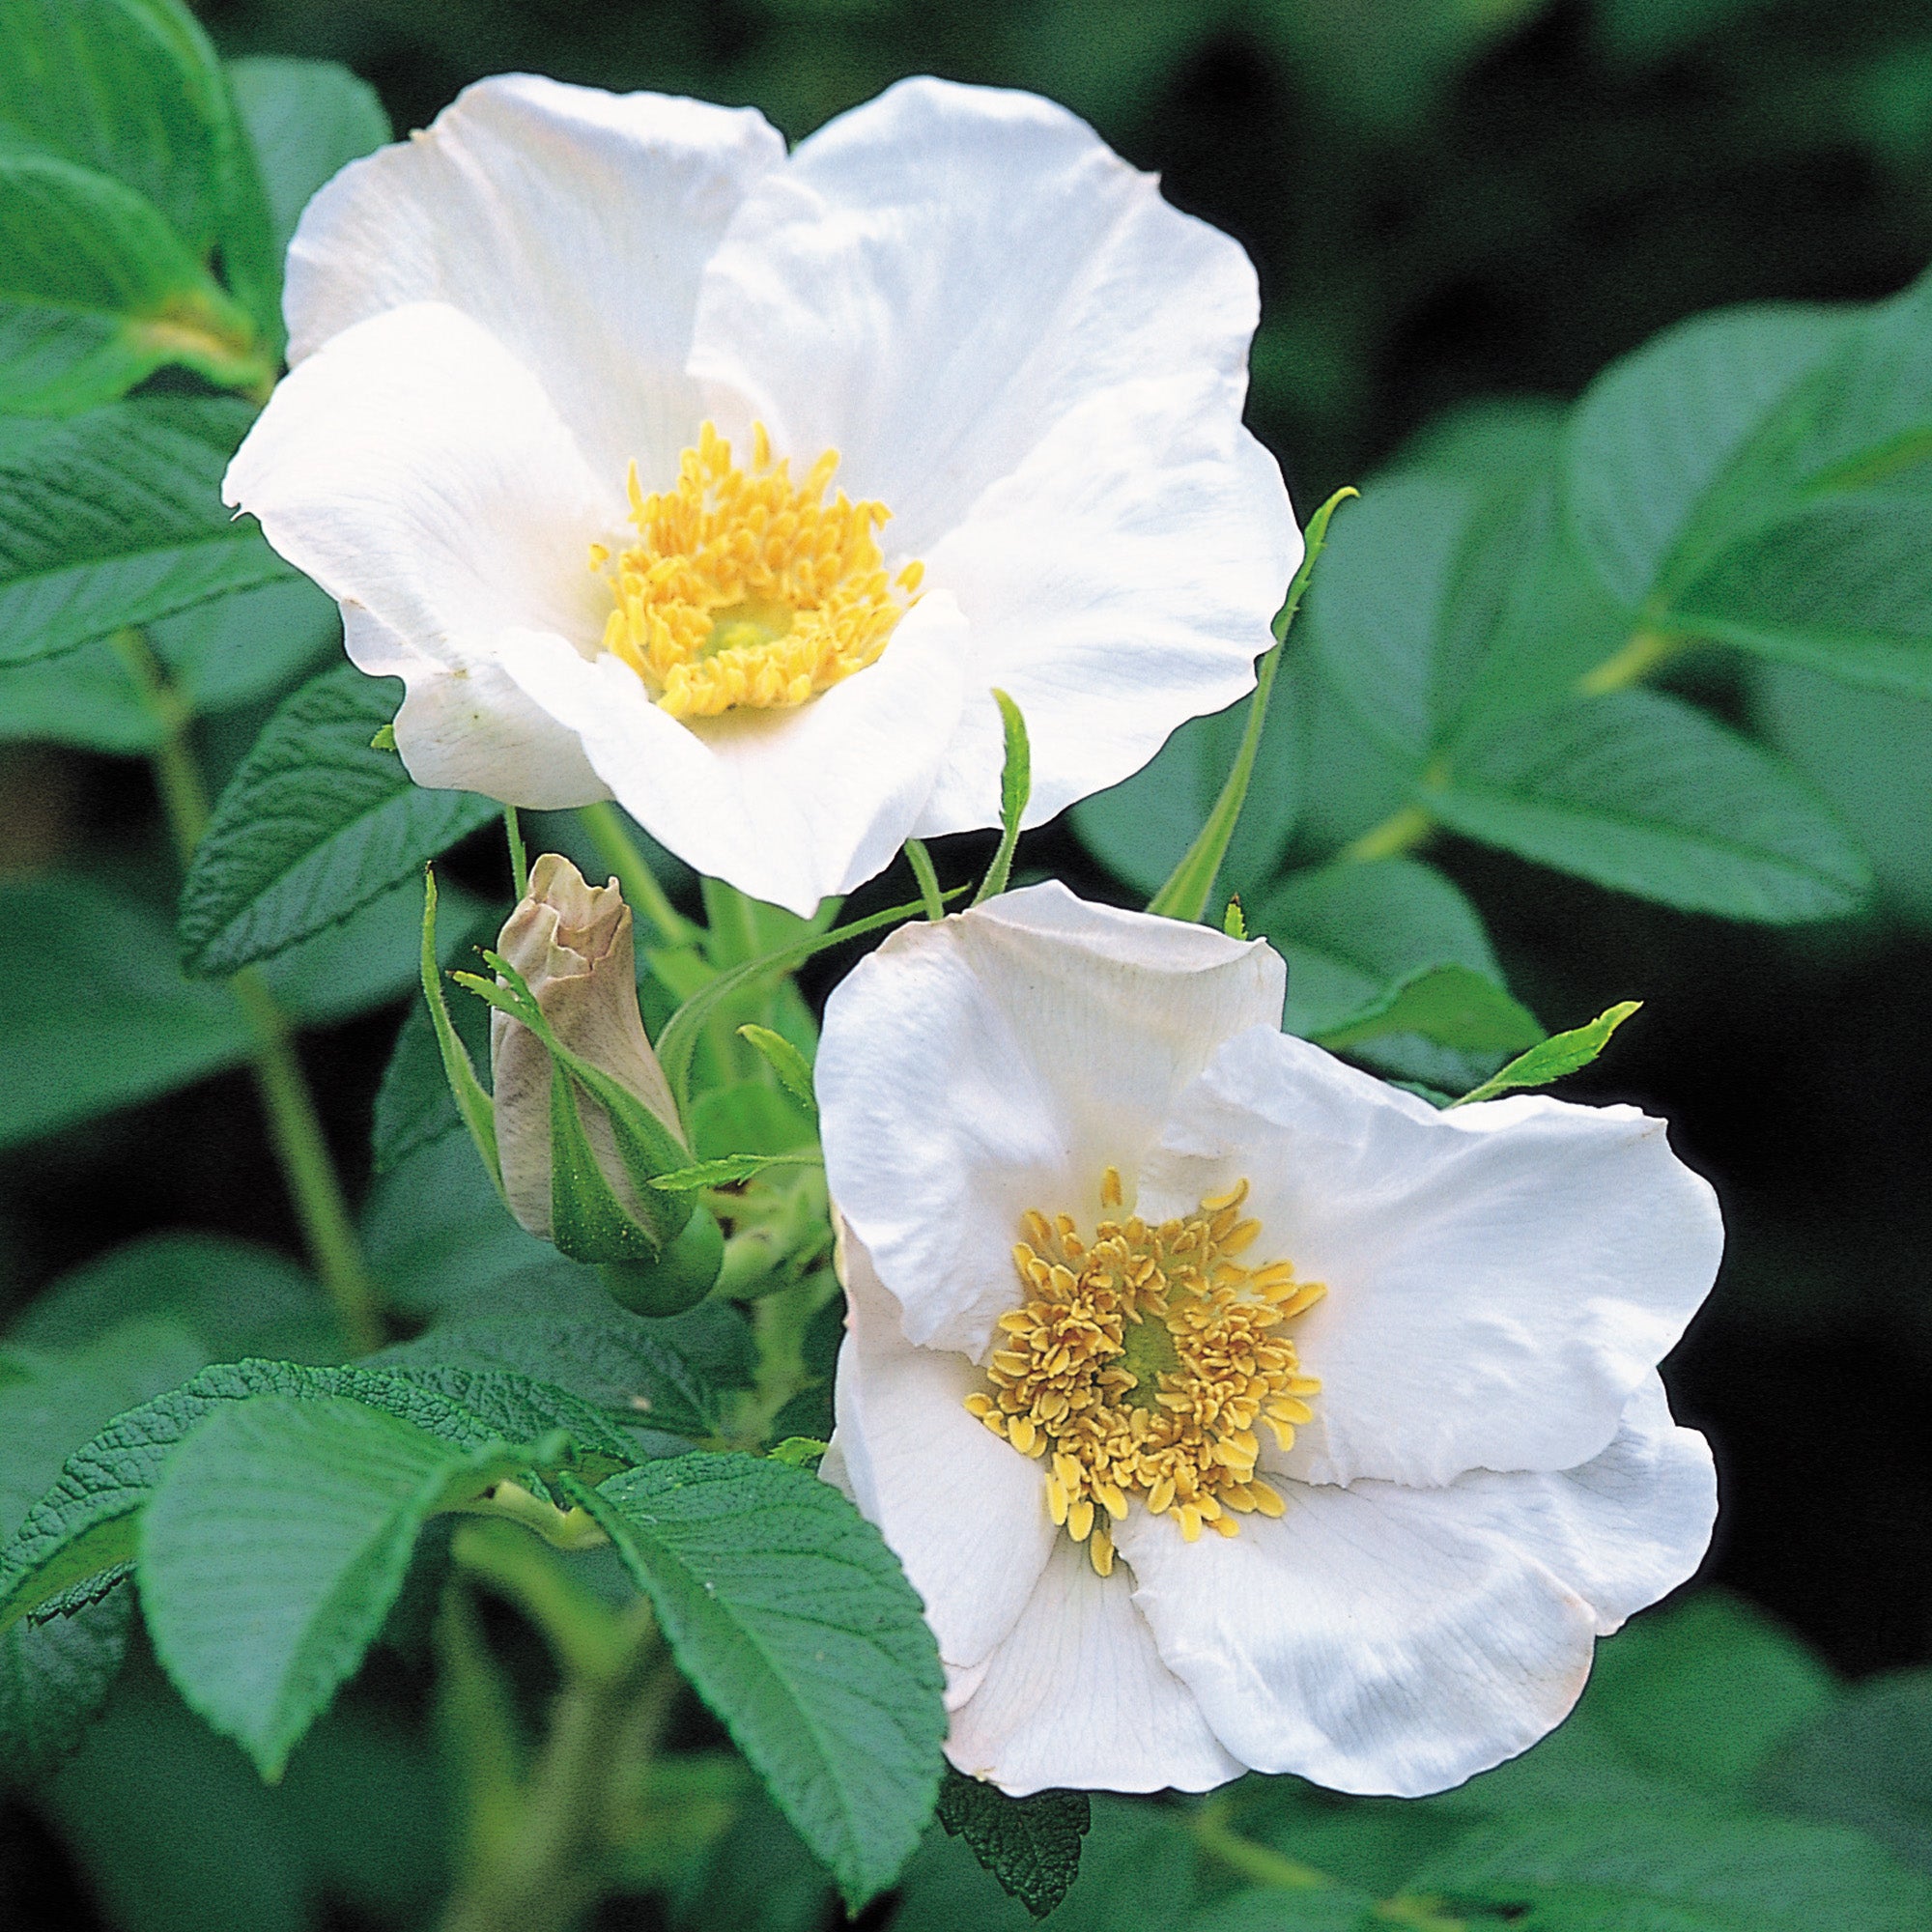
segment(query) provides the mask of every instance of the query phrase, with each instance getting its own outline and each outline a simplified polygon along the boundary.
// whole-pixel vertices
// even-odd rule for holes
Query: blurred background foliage
[[[912,71],[1037,89],[1068,102],[1183,206],[1236,235],[1257,260],[1264,298],[1251,411],[1305,514],[1335,486],[1440,458],[1505,475],[1603,366],[1681,317],[1755,298],[1870,299],[1896,292],[1932,263],[1932,18],[1920,0],[985,0],[971,9],[884,0],[680,0],[590,8],[551,0],[211,0],[199,10],[222,52],[333,58],[373,82],[398,129],[423,125],[469,79],[510,68],[757,104],[794,138]],[[1670,1117],[1678,1149],[1719,1185],[1731,1236],[1719,1291],[1666,1372],[1680,1416],[1713,1435],[1726,1504],[1707,1575],[1802,1636],[1815,1659],[1742,1607],[1682,1631],[1689,1655],[1734,1662],[1748,1631],[1749,1668],[1711,1667],[1708,1712],[1678,1716],[1634,1755],[1674,1792],[1729,1776],[1800,1810],[1809,1759],[1844,1747],[1842,1730],[1806,1742],[1828,1671],[1858,1679],[1932,1660],[1932,1208],[1922,1071],[1932,1006],[1932,707],[1760,662],[1690,654],[1670,681],[1778,747],[1836,808],[1873,860],[1880,891],[1858,917],[1793,928],[1732,925],[1610,894],[1454,838],[1429,854],[1481,907],[1511,987],[1555,1026],[1633,996],[1648,1003],[1575,1097],[1634,1099]],[[70,1858],[82,1859],[119,1924],[301,1926],[323,1893],[345,1923],[422,1910],[439,1884],[433,1780],[410,1673],[388,1663],[337,1709],[284,1788],[268,1792],[140,1666],[41,1814],[10,1806],[0,1843],[0,1908],[10,1924],[85,1923]],[[182,1093],[11,1148],[0,1180],[0,1311],[122,1238],[184,1224],[299,1249],[242,1075],[223,1072]],[[174,886],[135,711],[123,743],[61,744],[60,696],[14,683],[0,743],[0,875],[27,876],[82,850],[164,913]],[[367,1183],[369,1113],[401,1005],[330,1023],[386,994],[317,965],[304,1047],[345,1171]],[[1295,854],[1322,854],[1386,816],[1393,789],[1372,748],[1305,666],[1289,697],[1312,782]],[[326,609],[256,687],[200,691],[202,753],[217,784],[252,743],[275,689],[332,648]],[[1923,1783],[1924,1692],[1878,1681],[1856,1707],[1875,1750],[1921,1754],[1887,1790]],[[755,1888],[765,1923],[813,1923],[821,1896],[770,1837],[765,1865],[713,1873],[712,1888]],[[1027,851],[1085,891],[1123,897],[1096,825],[1043,833]],[[921,1907],[937,1925],[995,1912],[980,1874],[935,1838]],[[1390,1815],[1387,1884],[1423,1861],[1443,1817],[1481,1813],[1480,1794]],[[1766,1699],[1782,1719],[1727,1768],[1709,1768],[1743,1701]],[[167,1865],[179,1896],[154,1897],[126,1820],[197,1853]],[[1887,1825],[1888,1842],[1922,1861],[1932,1846],[1932,1798]],[[201,644],[188,620],[156,627],[156,649],[189,685]],[[59,908],[48,931],[4,937],[10,966],[60,959]],[[180,1037],[214,1070],[240,1057],[183,1012]],[[1632,1768],[1582,1724],[1564,1763]],[[1101,1807],[1089,1859],[1136,1830]],[[1305,1844],[1319,1818],[1255,1825]]]

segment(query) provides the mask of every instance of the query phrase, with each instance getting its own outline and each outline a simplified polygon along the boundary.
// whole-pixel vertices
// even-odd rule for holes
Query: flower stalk
[[[352,1350],[369,1353],[385,1340],[379,1293],[366,1268],[355,1229],[286,1015],[257,968],[247,967],[228,981],[251,1036],[253,1070],[270,1130],[270,1138],[316,1272],[333,1304]],[[207,789],[189,735],[194,714],[138,629],[116,632],[112,644],[160,735],[150,758],[179,859],[185,868],[211,817]]]

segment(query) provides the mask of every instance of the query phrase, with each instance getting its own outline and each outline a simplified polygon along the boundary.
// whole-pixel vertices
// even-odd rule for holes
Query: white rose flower
[[[1716,1200],[1643,1113],[1523,1094],[1442,1112],[1279,1032],[1286,971],[1274,952],[1192,925],[1093,906],[1049,884],[895,935],[832,995],[815,1073],[850,1305],[827,1471],[879,1526],[923,1598],[948,1671],[952,1763],[1018,1796],[1051,1786],[1205,1790],[1252,1767],[1354,1792],[1414,1796],[1445,1788],[1528,1747],[1565,1717],[1586,1679],[1596,1639],[1693,1574],[1716,1518],[1715,1472],[1702,1437],[1674,1426],[1656,1369],[1713,1283],[1722,1240]]]
[[[1178,724],[1243,695],[1301,546],[1277,466],[1240,424],[1258,285],[1239,246],[1174,208],[1071,114],[1032,96],[912,79],[832,123],[791,152],[757,112],[507,75],[469,88],[428,131],[349,166],[309,204],[289,253],[291,369],[229,469],[226,499],[257,515],[271,545],[341,601],[351,657],[408,685],[395,738],[413,779],[551,809],[612,798],[691,865],[800,913],[883,868],[905,838],[997,824],[1002,734],[991,687],[1014,696],[1033,734],[1032,824],[1138,770]]]

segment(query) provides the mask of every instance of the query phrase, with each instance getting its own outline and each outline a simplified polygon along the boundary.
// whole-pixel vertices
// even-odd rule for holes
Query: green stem
[[[1654,629],[1640,629],[1618,650],[1579,678],[1577,690],[1583,696],[1596,696],[1626,689],[1642,679],[1684,647],[1685,640]]]
[[[271,1139],[316,1270],[334,1305],[353,1351],[364,1354],[382,1346],[385,1338],[379,1296],[362,1260],[360,1245],[310,1090],[297,1054],[292,1028],[258,971],[251,967],[238,973],[229,983],[253,1038],[254,1075],[269,1118]]]
[[[528,865],[526,846],[522,834],[518,810],[513,806],[505,806],[503,813],[506,837],[516,896],[520,901],[528,895]]]
[[[229,981],[250,1035],[256,1083],[269,1118],[270,1136],[316,1270],[336,1308],[346,1337],[355,1352],[369,1352],[385,1340],[379,1298],[362,1260],[356,1234],[312,1095],[295,1048],[292,1029],[258,970],[245,967]],[[191,743],[192,709],[174,686],[142,631],[128,627],[113,635],[113,645],[161,736],[150,754],[158,789],[184,870],[189,864],[211,818],[207,790]]]
[[[459,1530],[451,1551],[461,1569],[522,1611],[544,1633],[564,1678],[553,1705],[548,1736],[513,1805],[497,1804],[473,1817],[467,1862],[442,1918],[442,1932],[569,1932],[601,1896],[620,1789],[636,1786],[655,1754],[679,1684],[644,1602],[617,1613],[582,1587],[556,1556],[523,1532],[503,1525],[475,1523]]]
[[[916,838],[908,838],[905,842],[905,853],[919,886],[928,921],[935,923],[944,920],[946,914],[935,867],[928,851],[923,842]]]
[[[1297,1889],[1334,1889],[1338,1882],[1323,1871],[1239,1834],[1230,1823],[1224,1803],[1211,1800],[1190,1814],[1187,1827],[1202,1850],[1236,1875],[1256,1885]],[[1432,1899],[1402,1895],[1373,1904],[1373,1917],[1414,1932],[1465,1932],[1463,1921],[1442,1916]]]
[[[1401,854],[1422,842],[1435,830],[1435,821],[1430,813],[1417,805],[1401,809],[1344,847],[1337,857],[1341,862],[1367,863]]]
[[[605,801],[579,809],[579,819],[597,851],[600,860],[617,879],[628,902],[650,920],[665,946],[674,948],[694,944],[697,930],[678,914],[627,829],[623,816],[612,802]]]

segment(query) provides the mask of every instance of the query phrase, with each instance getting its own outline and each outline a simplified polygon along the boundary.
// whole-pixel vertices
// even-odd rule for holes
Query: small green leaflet
[[[1491,979],[1469,967],[1454,962],[1423,968],[1404,979],[1367,1008],[1314,1036],[1319,1044],[1336,1051],[1389,1035],[1417,1034],[1441,1045],[1470,1052],[1511,1052],[1542,1039],[1544,1031],[1530,1012]]]
[[[731,1185],[752,1178],[773,1166],[819,1165],[819,1157],[811,1154],[770,1154],[741,1153],[723,1156],[651,1178],[649,1184],[653,1188],[668,1192],[689,1192]]]
[[[421,1526],[440,1509],[476,1495],[543,1453],[493,1442],[465,1449],[353,1399],[268,1395],[222,1406],[203,1420],[171,1454],[141,1518],[137,1567],[144,1617],[157,1655],[184,1697],[214,1729],[239,1741],[267,1778],[278,1779],[291,1750],[361,1660],[402,1587]]]
[[[1545,1086],[1591,1063],[1602,1051],[1616,1029],[1643,1005],[1639,1001],[1619,1003],[1584,1026],[1551,1036],[1531,1047],[1476,1088],[1448,1104],[1459,1105],[1489,1099],[1513,1089]]]
[[[811,1068],[798,1048],[788,1039],[767,1027],[749,1023],[738,1027],[737,1032],[761,1054],[772,1066],[783,1088],[815,1118],[817,1111]]]
[[[371,749],[370,737],[396,710],[394,686],[342,664],[308,682],[278,708],[220,797],[182,891],[180,933],[185,962],[197,975],[228,974],[252,961],[269,958],[338,922],[410,877],[422,864],[497,815],[496,803],[469,793],[417,788],[394,756]]]
[[[1037,1918],[1044,1917],[1062,1902],[1078,1873],[1082,1841],[1091,1827],[1091,1803],[1085,1791],[1044,1791],[1017,1801],[987,1783],[966,1777],[949,1766],[942,1781],[935,1816],[950,1835],[962,1837],[980,1861]]]
[[[639,1587],[649,1595],[680,1668],[730,1732],[793,1827],[832,1871],[853,1913],[892,1883],[914,1851],[933,1809],[946,1724],[939,1660],[917,1597],[878,1533],[837,1491],[802,1470],[748,1456],[693,1454],[627,1472],[596,1489],[565,1476],[566,1492],[606,1530]]]
[[[788,1436],[772,1446],[768,1453],[770,1459],[784,1465],[809,1470],[816,1470],[829,1446],[827,1442],[818,1438],[803,1436]]]
[[[1018,706],[1006,692],[996,689],[991,692],[1001,713],[1004,737],[1004,756],[1001,782],[1001,838],[994,858],[972,902],[976,905],[1007,889],[1022,818],[1031,794],[1031,756],[1027,728]]]

